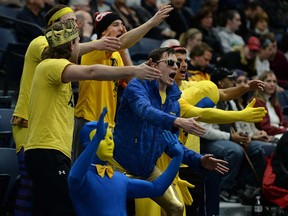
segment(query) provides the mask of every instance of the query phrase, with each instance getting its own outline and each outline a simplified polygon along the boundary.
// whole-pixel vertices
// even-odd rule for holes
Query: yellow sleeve
[[[181,98],[180,97],[179,101],[181,112],[181,117],[188,118],[194,117],[197,116],[201,116],[200,120],[198,121],[209,123],[221,124],[225,124],[232,123],[236,121],[257,122],[261,121],[263,118],[265,114],[265,108],[261,107],[253,108],[253,106],[255,102],[253,102],[254,100],[249,104],[247,106],[244,110],[238,111],[229,111],[213,108],[199,108],[192,105],[188,103],[185,99]]]

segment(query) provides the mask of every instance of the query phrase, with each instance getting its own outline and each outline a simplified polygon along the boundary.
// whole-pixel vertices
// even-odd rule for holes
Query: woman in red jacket
[[[256,127],[261,130],[266,130],[267,134],[279,139],[281,138],[284,132],[288,130],[288,123],[285,118],[282,112],[282,108],[278,101],[276,89],[277,85],[277,80],[275,74],[271,71],[264,71],[259,77],[260,80],[264,81],[265,84],[264,91],[258,90],[255,91],[254,96],[256,99],[255,107],[265,107],[267,113],[262,121],[258,123],[255,123]]]

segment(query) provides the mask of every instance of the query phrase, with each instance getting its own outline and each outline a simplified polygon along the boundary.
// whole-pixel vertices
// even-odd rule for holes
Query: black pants
[[[70,199],[69,194],[67,179],[70,169],[70,164],[71,162],[69,158],[59,151],[55,150],[45,149],[34,149],[25,151],[25,161],[27,166],[27,170],[32,180],[33,184],[33,216],[71,216],[75,215],[72,203]]]

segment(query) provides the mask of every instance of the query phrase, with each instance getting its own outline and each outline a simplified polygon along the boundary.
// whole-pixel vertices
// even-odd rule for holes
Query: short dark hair
[[[168,55],[175,54],[175,50],[172,48],[168,47],[165,47],[161,48],[155,49],[150,52],[148,56],[148,59],[150,59],[151,57],[152,61],[152,62],[156,62],[160,60],[163,54],[163,53],[167,53]]]
[[[192,59],[197,56],[201,56],[204,55],[205,51],[209,51],[209,52],[213,53],[213,50],[207,43],[203,42],[200,44],[195,46],[191,52],[189,57]]]

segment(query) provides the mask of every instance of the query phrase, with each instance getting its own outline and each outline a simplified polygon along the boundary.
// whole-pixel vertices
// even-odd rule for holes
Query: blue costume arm
[[[69,186],[70,190],[74,190],[75,191],[79,190],[79,188],[81,188],[86,175],[89,167],[95,156],[97,150],[100,143],[104,138],[106,134],[107,127],[108,125],[104,123],[104,116],[105,116],[107,112],[107,108],[104,108],[97,124],[97,128],[94,127],[93,129],[97,129],[97,131],[91,142],[85,149],[80,156],[76,161],[73,166],[69,174],[68,181]]]
[[[178,117],[164,112],[160,110],[160,106],[159,109],[158,109],[151,105],[151,100],[148,95],[152,93],[151,92],[149,93],[142,82],[146,82],[146,81],[139,80],[135,79],[131,81],[130,81],[128,86],[126,87],[125,91],[127,91],[127,95],[129,95],[125,98],[129,101],[129,104],[133,111],[140,117],[144,119],[149,122],[149,123],[167,130],[171,130],[173,127],[174,121]],[[160,101],[160,97],[159,95],[159,99]],[[155,81],[150,81],[153,82]]]
[[[157,197],[163,195],[166,190],[172,183],[179,169],[179,167],[182,161],[183,153],[183,149],[178,141],[177,135],[173,134],[168,131],[163,131],[163,135],[168,144],[170,151],[173,155],[173,157],[167,168],[163,173],[163,174],[151,182],[145,180],[133,179],[129,179],[128,184],[128,190],[127,194],[128,198],[132,198],[153,197]]]
[[[182,163],[186,164],[187,165],[196,172],[200,171],[202,166],[201,165],[201,159],[202,155],[192,150],[187,148],[187,147],[182,144],[181,145],[184,153]],[[170,157],[174,154],[172,153],[171,152],[169,148],[165,150],[165,154],[166,152],[169,157]]]

